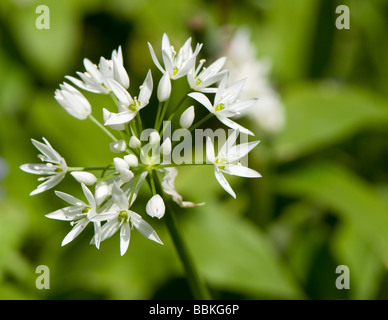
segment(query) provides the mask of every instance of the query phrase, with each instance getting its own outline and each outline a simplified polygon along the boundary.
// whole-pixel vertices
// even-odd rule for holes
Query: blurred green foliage
[[[159,51],[162,32],[168,33],[172,42],[178,44],[190,36],[204,44],[202,56],[213,58],[221,54],[221,31],[227,26],[247,25],[252,31],[252,39],[260,55],[270,56],[273,63],[271,78],[282,98],[287,116],[285,129],[278,136],[265,136],[252,121],[248,124],[261,142],[251,155],[249,165],[262,173],[263,179],[247,180],[231,177],[230,181],[237,194],[237,201],[228,197],[216,181],[210,168],[182,168],[176,182],[184,197],[196,202],[205,201],[206,206],[179,211],[179,224],[190,249],[215,298],[268,299],[384,299],[388,298],[388,85],[388,3],[384,0],[256,0],[182,1],[68,0],[64,1],[3,0],[0,4],[0,156],[9,165],[8,174],[1,183],[0,216],[0,299],[118,299],[191,298],[179,261],[162,220],[152,222],[165,245],[159,246],[135,234],[126,255],[120,258],[117,237],[107,240],[99,251],[88,243],[92,233],[87,232],[65,247],[59,247],[70,226],[43,216],[65,205],[50,192],[32,197],[27,196],[36,186],[36,178],[19,171],[19,165],[35,161],[37,153],[29,139],[46,137],[72,166],[105,165],[111,156],[105,150],[109,141],[90,123],[77,120],[67,115],[54,99],[53,93],[65,76],[83,70],[82,59],[87,57],[96,63],[100,56],[109,57],[112,50],[122,44],[125,64],[131,79],[131,87],[139,87],[149,67],[158,75],[148,51],[147,40]],[[350,6],[350,30],[337,30],[335,8],[341,4]],[[50,290],[37,290],[35,268],[42,263],[50,268]],[[50,9],[50,30],[38,30],[35,26],[37,5],[47,5]],[[337,265],[347,265],[350,270],[350,290],[338,290],[335,286]],[[82,192],[70,176],[60,185],[59,189],[81,197]],[[102,107],[109,102],[103,97],[86,96],[95,104]]]

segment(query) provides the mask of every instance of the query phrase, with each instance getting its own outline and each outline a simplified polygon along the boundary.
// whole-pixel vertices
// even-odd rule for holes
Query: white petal
[[[46,181],[38,186],[37,189],[36,189],[30,193],[31,196],[34,195],[44,192],[54,187],[58,184],[60,183],[60,181],[66,176],[63,174],[59,175],[56,175],[51,177]]]
[[[240,165],[226,165],[224,169],[222,169],[222,171],[231,175],[239,176],[241,177],[256,178],[261,177],[261,174],[254,170],[244,166]]]
[[[83,190],[83,192],[91,208],[95,209],[96,207],[96,202],[92,193],[85,185],[86,184],[81,183],[81,186]]]
[[[82,220],[78,221],[71,231],[67,234],[63,240],[61,245],[63,246],[67,244],[76,238],[85,228],[89,221],[88,219],[80,219]]]
[[[158,69],[163,73],[165,73],[165,71],[161,66],[158,60],[151,44],[149,42],[148,44],[151,55],[153,61]]]
[[[220,121],[227,126],[235,130],[239,130],[240,132],[253,136],[255,135],[249,130],[244,127],[233,121],[228,118],[220,116],[217,116],[217,117],[219,120]]]
[[[45,215],[47,218],[65,221],[72,221],[76,219],[78,214],[82,213],[83,208],[82,207],[77,210],[73,209],[76,207],[72,206],[70,207],[66,207],[55,211]]]
[[[128,248],[130,241],[130,235],[131,231],[130,228],[129,223],[123,223],[122,227],[121,225],[120,236],[120,250],[121,256],[124,255]]]
[[[235,143],[239,134],[239,130],[238,129],[234,131],[233,132],[230,136],[229,136],[227,140],[223,145],[219,151],[218,156],[221,157],[226,157],[229,152]]]
[[[162,241],[161,241],[156,232],[149,224],[142,219],[136,220],[138,219],[133,219],[132,222],[135,228],[145,237],[150,240],[152,240],[163,245]]]
[[[137,113],[127,110],[129,111],[124,111],[116,114],[112,112],[109,118],[104,124],[104,125],[108,126],[115,125],[124,124],[129,122],[135,117]]]
[[[140,88],[139,99],[141,106],[142,107],[143,107],[148,104],[150,98],[152,93],[153,87],[153,83],[151,71],[149,70],[145,79],[143,83]]]
[[[207,159],[210,163],[214,163],[216,158],[215,159],[214,146],[212,142],[210,137],[207,137],[206,150],[206,155]]]
[[[129,206],[128,200],[124,192],[118,185],[115,181],[112,188],[112,197],[114,201],[114,202],[120,209],[121,210],[127,210]]]
[[[214,113],[214,109],[213,106],[210,101],[204,94],[198,92],[194,92],[187,95],[196,100],[208,109],[209,112]]]
[[[235,193],[225,178],[220,171],[216,168],[215,169],[215,176],[220,185],[222,186],[224,190],[228,192],[233,198],[236,198],[236,194]]]
[[[75,197],[63,192],[59,191],[55,191],[55,194],[63,200],[74,206],[82,207],[86,207],[87,205],[82,201]]]
[[[98,236],[101,242],[109,238],[115,234],[119,229],[121,226],[120,221],[119,223],[118,219],[112,219],[104,224],[101,228],[98,235]]]

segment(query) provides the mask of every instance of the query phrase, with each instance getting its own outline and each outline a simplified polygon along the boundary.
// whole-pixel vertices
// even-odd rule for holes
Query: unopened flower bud
[[[141,147],[141,142],[136,136],[132,136],[129,141],[129,147],[133,149],[137,149],[137,148]]]
[[[158,132],[154,131],[152,132],[151,133],[149,137],[149,141],[151,146],[155,146],[155,145],[159,144],[160,140],[160,136]]]
[[[97,182],[97,178],[91,173],[83,171],[77,171],[75,172],[71,172],[71,174],[79,183],[83,183],[86,185],[92,185]]]
[[[171,83],[168,72],[165,72],[161,79],[160,80],[157,91],[157,96],[159,101],[162,102],[163,102],[169,99],[171,92]]]
[[[160,149],[160,153],[164,155],[166,155],[170,154],[172,150],[172,146],[170,138],[166,138],[162,144],[161,143]]]
[[[146,213],[152,217],[156,217],[159,219],[163,217],[165,212],[165,206],[164,202],[162,198],[159,194],[156,194],[147,202],[146,207]]]
[[[180,118],[180,126],[185,129],[187,129],[191,126],[193,122],[195,117],[194,106],[191,106],[183,112]]]
[[[138,165],[138,159],[135,155],[131,154],[124,156],[124,160],[128,163],[129,167],[137,167]]]

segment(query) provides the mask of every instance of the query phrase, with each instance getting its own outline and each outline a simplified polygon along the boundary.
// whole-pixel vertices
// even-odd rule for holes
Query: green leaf
[[[183,226],[184,236],[202,273],[211,285],[219,288],[247,294],[252,297],[277,298],[300,298],[302,295],[297,285],[286,271],[282,263],[278,258],[274,249],[266,236],[246,220],[236,215],[230,207],[220,203],[209,202],[203,207],[197,208]]]
[[[305,84],[291,86],[284,95],[284,102],[287,112],[286,127],[275,142],[275,152],[282,161],[291,160],[338,142],[362,130],[388,121],[388,105],[383,99],[369,92],[359,88],[345,87],[329,83]]]
[[[311,164],[300,169],[295,170],[278,178],[276,184],[279,192],[288,196],[293,196],[306,198],[326,207],[336,213],[342,219],[354,227],[370,244],[383,260],[387,258],[388,240],[388,205],[371,187],[355,175],[339,165],[331,163],[320,162]]]

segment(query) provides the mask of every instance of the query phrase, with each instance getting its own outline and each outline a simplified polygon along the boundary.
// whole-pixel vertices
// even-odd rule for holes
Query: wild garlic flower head
[[[101,57],[98,66],[84,58],[85,73],[77,72],[81,79],[65,76],[82,90],[98,94],[109,94],[114,105],[94,109],[84,95],[77,89],[65,82],[55,92],[55,98],[68,113],[77,119],[90,120],[110,138],[109,143],[101,143],[101,149],[111,153],[111,160],[101,167],[68,167],[63,157],[43,138],[43,143],[32,139],[32,143],[41,153],[42,164],[25,164],[20,167],[24,171],[42,176],[38,180],[43,182],[31,195],[56,187],[68,171],[72,176],[71,182],[80,183],[85,201],[61,191],[55,191],[56,195],[70,205],[49,213],[46,217],[70,222],[72,228],[62,241],[62,245],[68,244],[90,225],[94,226],[94,234],[90,242],[99,250],[103,241],[118,233],[120,240],[120,254],[124,255],[128,250],[131,236],[134,229],[146,238],[159,244],[163,244],[156,231],[146,220],[157,219],[163,221],[171,206],[166,206],[166,201],[173,201],[183,208],[194,208],[205,204],[185,200],[175,186],[179,167],[185,165],[213,165],[216,179],[231,196],[237,197],[223,174],[245,177],[260,177],[259,173],[242,164],[242,159],[257,145],[259,141],[236,144],[237,137],[242,134],[254,135],[234,120],[244,111],[253,106],[256,100],[252,98],[242,99],[241,93],[246,80],[239,80],[229,85],[228,69],[224,69],[227,58],[222,56],[204,69],[204,60],[195,63],[203,44],[197,44],[193,51],[189,37],[177,53],[171,45],[168,36],[164,34],[162,40],[162,67],[152,47],[148,43],[152,59],[161,73],[156,91],[150,68],[138,91],[134,95],[129,88],[129,77],[124,67],[121,47],[113,51],[110,60]],[[198,128],[213,116],[233,130],[216,155],[209,128],[204,129],[206,139],[202,138],[200,143],[206,142],[206,160],[200,154],[200,161],[192,162],[192,147]],[[144,185],[149,187],[151,195],[146,203],[137,206],[135,213],[133,205]],[[171,80],[181,79],[187,82],[190,92],[183,93],[171,85]],[[208,112],[204,117],[198,109],[201,103]],[[102,111],[100,115],[95,117],[97,111]],[[146,120],[141,116],[147,113]],[[150,125],[153,116],[155,123]],[[213,102],[208,98],[211,93]]]

